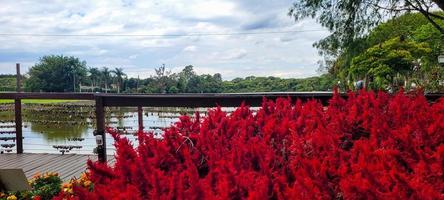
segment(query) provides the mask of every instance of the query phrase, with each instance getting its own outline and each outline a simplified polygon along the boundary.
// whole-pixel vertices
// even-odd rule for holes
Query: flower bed
[[[134,148],[126,138],[119,136],[116,130],[109,130],[115,139],[116,153],[116,166],[109,166],[99,163],[88,162],[90,184],[77,183],[67,190],[61,192],[58,199],[262,199],[444,199],[444,99],[430,105],[422,95],[407,96],[401,93],[394,96],[383,93],[361,92],[358,95],[351,92],[346,100],[336,95],[327,108],[315,101],[295,102],[283,98],[275,101],[264,100],[262,107],[255,113],[247,106],[240,106],[230,115],[217,108],[208,112],[208,116],[200,119],[198,114],[193,118],[182,116],[179,122],[164,131],[163,140],[155,139],[152,133],[138,133],[139,146]]]
[[[43,174],[37,174],[28,182],[31,187],[31,191],[25,191],[6,193],[0,192],[0,200],[38,200],[51,199],[60,192],[60,186],[62,182],[60,178],[57,173],[52,173],[48,172]]]

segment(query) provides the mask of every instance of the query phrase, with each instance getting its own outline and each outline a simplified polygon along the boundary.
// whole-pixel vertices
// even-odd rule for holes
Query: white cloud
[[[95,1],[83,0],[73,1],[51,0],[43,4],[36,1],[5,1],[0,8],[0,33],[75,34],[152,34],[160,36],[146,37],[35,37],[21,36],[12,37],[0,36],[0,73],[14,73],[6,67],[18,61],[30,66],[42,56],[50,54],[72,55],[87,61],[90,66],[122,67],[131,76],[147,76],[163,63],[176,69],[192,64],[199,73],[213,73],[220,72],[225,79],[255,75],[275,75],[285,77],[301,77],[310,76],[316,73],[316,61],[320,59],[312,43],[326,36],[327,32],[305,32],[289,34],[194,36],[181,37],[161,36],[193,33],[220,33],[300,30],[322,29],[312,19],[296,23],[286,14],[293,0],[259,2],[251,0],[240,1],[234,0],[197,0],[181,1],[177,0],[129,1],[112,0],[108,1]]]
[[[131,55],[127,58],[132,59],[136,59],[138,56],[138,54],[134,54],[132,55]]]
[[[243,49],[231,49],[222,53],[215,53],[214,56],[215,59],[230,60],[242,59],[243,58],[246,56],[247,56],[247,50]]]
[[[188,52],[195,52],[197,49],[197,47],[193,45],[189,45],[191,46],[186,46],[183,50],[183,51]]]

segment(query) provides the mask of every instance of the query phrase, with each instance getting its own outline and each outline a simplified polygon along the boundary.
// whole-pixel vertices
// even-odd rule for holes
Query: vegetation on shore
[[[23,98],[22,103],[27,104],[51,104],[64,103],[79,102],[80,100],[63,100],[55,99],[24,99]],[[12,103],[15,101],[11,99],[0,99],[0,104],[11,103]]]

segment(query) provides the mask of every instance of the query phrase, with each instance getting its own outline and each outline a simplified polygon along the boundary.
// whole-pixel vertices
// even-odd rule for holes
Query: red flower
[[[139,146],[135,148],[127,139],[120,136],[113,129],[108,130],[115,137],[116,155],[116,162],[114,166],[109,166],[98,163],[88,162],[90,177],[94,187],[93,191],[74,187],[74,198],[83,199],[364,199],[444,199],[444,99],[432,104],[428,103],[422,94],[407,96],[401,93],[394,96],[386,94],[361,91],[357,94],[350,93],[347,99],[342,99],[336,94],[327,108],[315,101],[301,102],[292,102],[288,99],[264,100],[261,109],[254,111],[243,104],[229,115],[218,108],[210,110],[207,116],[200,119],[198,113],[195,117],[181,116],[179,122],[164,131],[163,139],[157,139],[150,133],[138,133]]]

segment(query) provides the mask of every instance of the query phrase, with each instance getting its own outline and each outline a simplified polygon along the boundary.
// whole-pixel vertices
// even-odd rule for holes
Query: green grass
[[[68,100],[50,99],[25,99],[21,101],[23,102],[21,103],[30,104],[49,104],[64,103],[77,102],[81,100]],[[9,99],[0,99],[0,103],[13,103],[14,101],[15,100]]]

